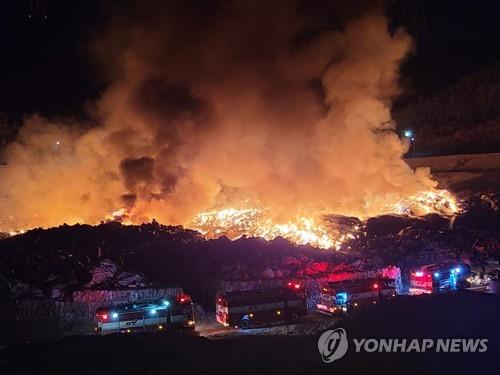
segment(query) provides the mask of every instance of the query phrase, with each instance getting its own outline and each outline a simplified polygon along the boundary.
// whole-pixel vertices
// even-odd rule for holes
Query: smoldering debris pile
[[[47,230],[38,229],[0,241],[0,288],[4,297],[23,298],[44,298],[63,299],[71,297],[71,291],[83,289],[118,289],[152,287],[159,285],[178,285],[196,296],[204,293],[208,284],[215,279],[235,279],[242,280],[290,277],[313,277],[331,270],[333,264],[348,263],[349,258],[339,253],[322,252],[307,246],[297,247],[282,239],[269,242],[258,238],[243,238],[234,242],[224,238],[207,241],[197,232],[179,227],[164,226],[154,222],[137,226],[127,226],[116,223],[107,223],[96,226],[79,225],[71,226],[65,225]]]
[[[164,226],[155,222],[136,226],[125,226],[118,223],[107,223],[96,226],[80,225],[69,226],[65,225],[47,230],[35,229],[24,234],[0,240],[0,292],[3,298],[38,298],[67,299],[75,289],[120,289],[166,285],[180,285],[197,299],[207,299],[209,287],[214,280],[248,280],[294,278],[334,278],[338,274],[374,269],[392,264],[404,269],[431,262],[457,260],[476,266],[500,260],[500,193],[472,195],[465,203],[465,212],[451,220],[437,216],[418,218],[384,216],[368,220],[362,235],[348,243],[339,252],[314,249],[308,246],[296,246],[281,238],[269,241],[257,238],[244,238],[234,241],[223,238],[207,241],[197,232],[180,227]]]
[[[366,227],[366,236],[351,242],[350,246],[365,256],[377,261],[407,266],[452,260],[459,260],[469,264],[478,266],[493,261],[499,262],[500,256],[500,194],[496,193],[471,195],[464,204],[464,212],[451,220],[435,215],[431,215],[418,219],[411,219],[404,217],[381,217],[368,220]]]

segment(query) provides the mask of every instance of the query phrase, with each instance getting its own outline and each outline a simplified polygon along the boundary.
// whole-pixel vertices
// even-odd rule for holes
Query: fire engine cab
[[[317,311],[321,313],[328,314],[347,313],[351,308],[356,308],[363,305],[376,303],[381,300],[391,298],[396,296],[396,288],[394,279],[382,278],[368,278],[366,279],[359,279],[331,282],[322,288],[317,305]]]
[[[278,288],[258,290],[217,293],[216,298],[216,321],[226,327],[233,326],[237,328],[245,329],[253,327],[277,324],[295,323],[303,316],[307,314],[305,294],[299,284],[291,284],[291,287]]]
[[[172,330],[178,333],[195,329],[195,324],[193,312],[193,304],[190,297],[185,294],[179,294],[174,298],[168,297],[151,300],[146,300],[106,307],[97,308],[95,319],[97,323],[96,332],[102,335],[110,333],[128,333],[136,331],[167,330]]]
[[[411,272],[410,279],[410,294],[416,294],[440,292],[449,291],[458,289],[465,279],[468,273],[465,266],[458,264],[433,264],[424,266],[423,266]]]

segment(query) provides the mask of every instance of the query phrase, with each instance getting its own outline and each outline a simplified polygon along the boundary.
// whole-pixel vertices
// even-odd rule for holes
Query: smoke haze
[[[410,37],[401,30],[390,34],[384,13],[371,10],[362,15],[348,15],[338,30],[311,28],[311,16],[293,1],[261,2],[256,1],[216,2],[209,6],[195,6],[187,2],[158,2],[146,7],[139,1],[113,13],[109,23],[96,37],[90,49],[101,76],[111,81],[102,97],[88,109],[99,126],[88,129],[78,124],[32,116],[28,118],[17,139],[6,151],[7,166],[0,169],[0,231],[80,222],[97,223],[119,208],[125,208],[132,222],[143,222],[155,218],[162,223],[189,225],[198,212],[216,207],[266,207],[278,221],[303,212],[327,212],[364,217],[386,212],[387,204],[435,186],[427,170],[412,171],[401,158],[409,146],[396,135],[391,117],[391,100],[398,92],[399,66],[412,47]]]

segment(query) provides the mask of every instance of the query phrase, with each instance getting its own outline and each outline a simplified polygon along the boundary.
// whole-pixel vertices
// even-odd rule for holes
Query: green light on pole
[[[415,138],[413,134],[413,131],[409,129],[408,129],[404,131],[404,136],[411,141],[412,148],[412,152],[414,158],[415,156],[415,147],[416,147],[415,143]]]

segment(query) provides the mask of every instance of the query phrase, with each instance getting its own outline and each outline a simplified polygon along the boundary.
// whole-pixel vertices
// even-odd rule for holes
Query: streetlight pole
[[[415,138],[413,134],[413,131],[409,129],[408,129],[404,131],[404,136],[408,139],[410,140],[412,148],[412,157],[414,158],[416,154],[416,143]]]

